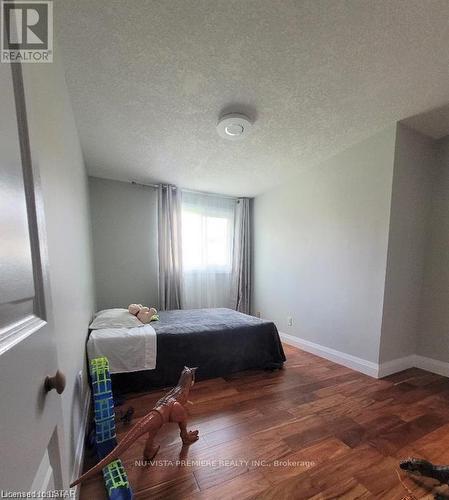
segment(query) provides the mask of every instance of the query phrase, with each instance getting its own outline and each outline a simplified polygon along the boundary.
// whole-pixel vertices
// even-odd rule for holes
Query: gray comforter
[[[114,392],[123,392],[145,390],[155,387],[161,387],[175,384],[184,365],[192,367],[197,366],[197,379],[213,378],[248,369],[280,369],[286,360],[275,324],[228,309],[220,309],[206,309],[163,311],[159,313],[161,321],[151,323],[157,334],[157,361],[155,370],[114,375],[112,380]]]

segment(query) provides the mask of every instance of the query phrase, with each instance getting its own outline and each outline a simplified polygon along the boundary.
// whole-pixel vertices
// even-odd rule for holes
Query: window
[[[229,307],[230,299],[234,230],[235,199],[218,196],[182,192],[182,251],[184,304],[186,308],[209,307]]]
[[[229,245],[231,237],[230,217],[211,216],[186,208],[182,213],[183,267],[185,271],[193,271],[203,269],[229,271],[231,266],[231,255]]]
[[[187,272],[192,271],[230,272],[232,264],[232,254],[234,215],[235,202],[231,199],[200,195],[192,195],[183,193],[182,214],[182,245],[183,269]]]

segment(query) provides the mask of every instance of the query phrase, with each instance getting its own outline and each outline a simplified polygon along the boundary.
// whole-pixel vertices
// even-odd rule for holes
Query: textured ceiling
[[[89,174],[113,179],[146,182],[171,182],[187,188],[249,196],[258,194],[396,121],[449,103],[449,1],[419,0],[202,0],[61,0],[55,4],[55,25]],[[244,111],[256,120],[251,135],[242,142],[225,141],[216,134],[215,125],[222,111]]]

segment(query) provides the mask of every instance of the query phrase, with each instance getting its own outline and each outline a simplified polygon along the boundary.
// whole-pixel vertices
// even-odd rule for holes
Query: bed
[[[156,333],[157,353],[155,369],[111,374],[113,388],[115,393],[120,393],[149,390],[153,388],[175,385],[184,366],[199,367],[195,376],[198,380],[223,376],[242,370],[253,369],[281,369],[286,359],[275,323],[220,307],[219,309],[206,309],[161,311],[159,315],[160,321],[150,323]]]

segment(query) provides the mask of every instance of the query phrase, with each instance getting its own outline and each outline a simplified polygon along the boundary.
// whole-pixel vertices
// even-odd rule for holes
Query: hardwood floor
[[[449,464],[449,379],[417,369],[408,370],[381,380],[377,380],[289,346],[284,346],[288,360],[284,370],[275,372],[243,372],[229,377],[199,382],[192,388],[190,428],[200,430],[200,440],[189,448],[182,449],[176,424],[165,426],[158,437],[161,447],[154,465],[139,465],[146,436],[141,437],[122,457],[136,499],[272,499],[296,499],[373,498],[384,499],[433,498],[436,493],[449,498],[449,486],[435,486],[435,482],[422,478],[413,478],[400,471],[401,483],[397,475],[399,459],[416,455],[440,464]],[[133,423],[150,409],[163,392],[130,395],[122,409],[132,405],[135,409]],[[106,499],[101,476],[83,483],[80,500]],[[119,423],[117,427],[118,440],[130,427]],[[92,466],[92,459],[87,459],[85,466]]]

